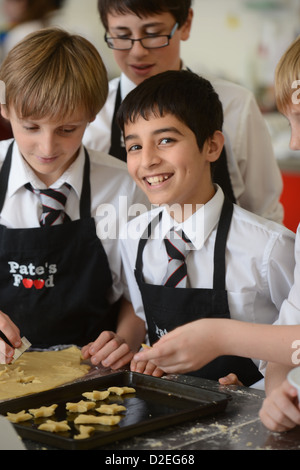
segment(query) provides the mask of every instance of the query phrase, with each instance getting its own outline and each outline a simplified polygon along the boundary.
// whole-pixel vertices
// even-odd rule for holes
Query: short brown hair
[[[98,0],[98,9],[102,23],[107,31],[108,29],[107,14],[121,14],[121,15],[130,13],[135,14],[139,17],[144,16],[160,14],[167,11],[173,15],[180,28],[187,21],[189,10],[192,4],[192,0]]]
[[[62,29],[54,28],[46,28],[29,35],[9,52],[2,64],[0,70],[0,79],[5,83],[6,91],[6,107],[14,106],[16,112],[19,117],[40,119],[47,116],[53,118],[70,116],[76,109],[80,108],[85,112],[88,119],[95,117],[105,103],[108,92],[108,82],[106,69],[96,48],[86,39],[78,35],[72,35]]]

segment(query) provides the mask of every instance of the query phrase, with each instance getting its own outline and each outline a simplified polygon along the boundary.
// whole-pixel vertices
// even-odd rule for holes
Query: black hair
[[[210,82],[202,77],[190,71],[183,70],[179,71],[169,71],[158,74],[145,80],[132,91],[127,96],[123,101],[118,111],[117,116],[118,124],[124,132],[124,126],[128,121],[133,122],[141,115],[146,121],[150,115],[153,115],[161,117],[168,113],[172,114],[190,128],[195,135],[199,149],[202,151],[205,141],[214,134],[217,130],[222,131],[223,121],[223,108],[218,96]]]
[[[99,11],[101,20],[106,30],[108,30],[107,14],[110,13],[126,14],[131,13],[135,14],[139,17],[146,16],[150,14],[159,14],[163,12],[168,12],[172,14],[179,25],[179,29],[184,24],[188,17],[189,10],[193,0],[98,0],[98,11]]]

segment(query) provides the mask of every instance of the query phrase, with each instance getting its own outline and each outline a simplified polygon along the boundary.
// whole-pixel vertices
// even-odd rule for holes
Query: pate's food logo
[[[8,261],[9,268],[9,272],[11,273],[13,281],[13,286],[17,287],[21,286],[27,289],[36,288],[34,289],[40,290],[44,288],[49,288],[54,287],[54,275],[57,271],[57,267],[56,264],[50,264],[46,262],[44,266],[40,265],[36,267],[32,262],[27,265],[18,263],[14,261]]]

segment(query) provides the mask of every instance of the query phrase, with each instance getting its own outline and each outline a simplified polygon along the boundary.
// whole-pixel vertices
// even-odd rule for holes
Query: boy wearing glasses
[[[121,76],[110,81],[108,98],[105,105],[95,119],[86,130],[83,142],[89,147],[100,150],[126,161],[126,153],[120,130],[115,119],[119,106],[128,93],[146,79],[163,71],[186,69],[180,57],[180,43],[189,39],[193,19],[192,0],[154,0],[150,2],[146,0],[98,0],[98,8],[102,22],[106,31],[105,40],[109,48],[113,50],[114,57],[121,70]],[[225,118],[224,127],[225,147],[214,173],[214,181],[220,185],[233,202],[255,213],[282,224],[283,212],[279,199],[282,189],[282,180],[274,155],[270,138],[263,119],[252,94],[240,86],[221,80],[211,80],[222,102]]]

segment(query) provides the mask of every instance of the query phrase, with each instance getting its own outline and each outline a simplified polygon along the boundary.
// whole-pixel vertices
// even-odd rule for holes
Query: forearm
[[[274,390],[278,387],[280,387],[283,382],[286,378],[288,373],[291,369],[291,367],[277,363],[269,362],[266,369],[265,378],[265,387],[266,395],[268,396]]]
[[[250,323],[224,319],[211,319],[210,321],[215,322],[215,328],[212,322],[214,344],[216,344],[219,355],[237,355],[245,357],[279,363],[290,367],[294,366],[292,359],[294,350],[292,346],[295,340],[300,340],[300,325],[270,325]]]
[[[131,350],[135,352],[139,350],[141,345],[144,341],[146,333],[145,322],[135,315],[134,308],[133,310],[132,304],[123,298],[118,318],[117,329],[116,333],[125,340],[128,345],[129,345]]]

